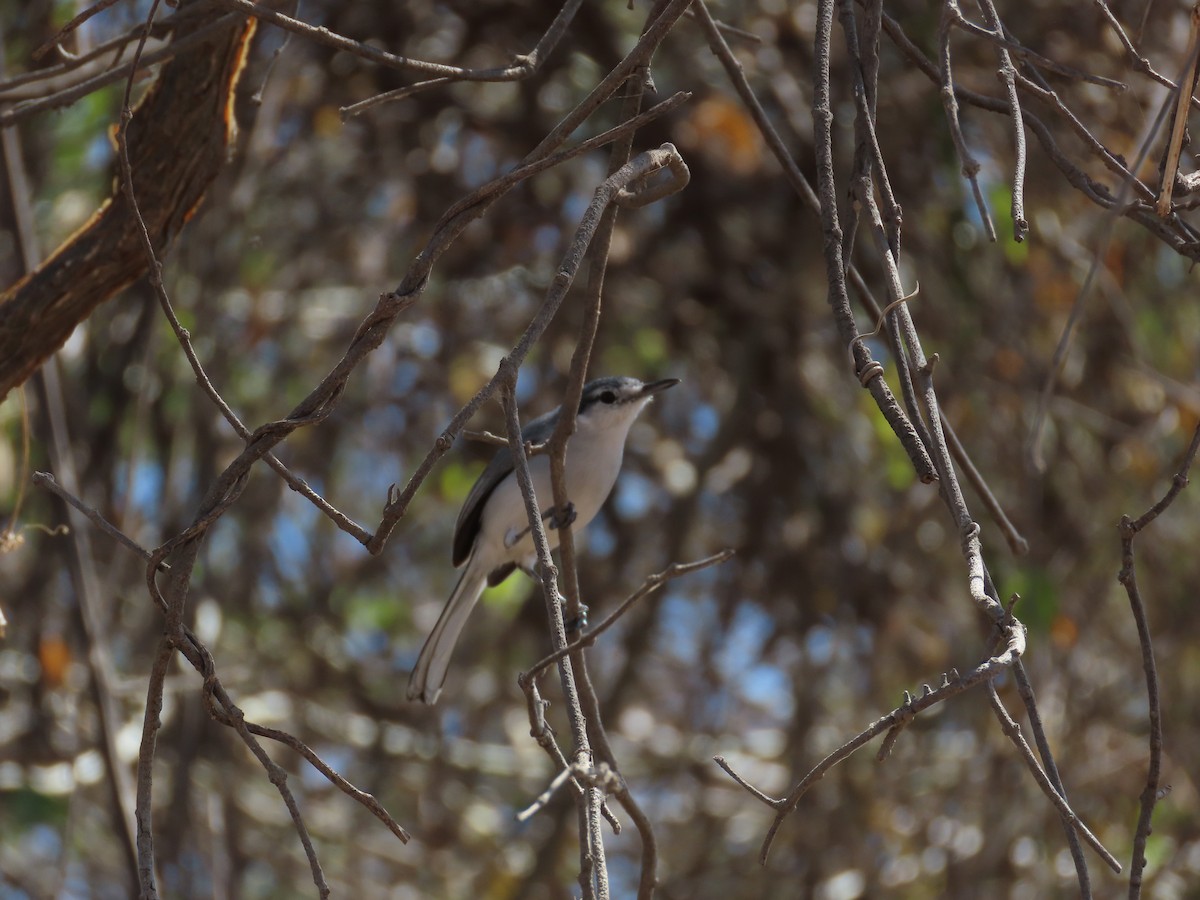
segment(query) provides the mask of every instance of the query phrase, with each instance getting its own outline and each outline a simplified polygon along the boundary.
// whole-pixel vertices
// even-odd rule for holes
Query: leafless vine
[[[1196,76],[1197,16],[1179,79],[1156,73],[1103,0],[1094,3],[1124,50],[1130,72],[1173,90],[1174,122],[1158,191],[1140,171],[1171,105],[1166,103],[1133,164],[1095,135],[1042,73],[1115,92],[1128,90],[1126,82],[1059,63],[1022,41],[991,0],[977,0],[983,25],[970,20],[956,0],[944,0],[932,57],[877,0],[818,0],[811,82],[815,188],[756,93],[726,36],[754,45],[757,36],[716,21],[702,0],[657,0],[634,44],[517,164],[450,205],[437,221],[394,290],[383,292],[357,325],[337,361],[288,413],[254,427],[247,425],[211,377],[163,282],[163,257],[139,205],[129,143],[135,81],[221,28],[252,19],[374,65],[424,79],[338,108],[345,119],[464,82],[520,82],[534,79],[576,26],[581,0],[565,0],[530,50],[495,68],[419,60],[325,28],[254,0],[199,0],[158,21],[156,0],[141,29],[74,56],[61,47],[66,36],[112,0],[103,0],[74,19],[37,53],[59,46],[63,61],[35,73],[0,80],[0,128],[8,129],[123,79],[126,85],[116,134],[120,194],[133,212],[152,291],[200,390],[239,442],[236,454],[217,471],[182,527],[148,550],[73,491],[71,470],[55,457],[55,473],[37,472],[33,483],[63,499],[145,563],[145,593],[164,618],[148,674],[135,785],[118,790],[118,808],[128,804],[129,851],[142,898],[158,898],[154,772],[170,666],[180,657],[200,676],[200,694],[210,719],[230,729],[255,759],[284,804],[320,897],[332,894],[298,793],[262,739],[288,747],[320,776],[366,809],[402,843],[411,836],[374,796],[356,786],[298,735],[248,720],[220,677],[218,660],[186,622],[201,543],[241,496],[260,461],[371,556],[380,555],[438,464],[488,399],[499,399],[506,431],[486,439],[511,446],[532,532],[552,650],[519,675],[531,733],[554,772],[516,818],[522,822],[546,812],[560,791],[571,796],[578,821],[578,881],[583,897],[606,900],[617,891],[609,871],[604,824],[621,832],[616,807],[635,824],[641,842],[637,897],[650,899],[658,882],[658,839],[611,746],[586,652],[663,583],[730,560],[731,548],[653,573],[594,628],[575,636],[565,627],[585,603],[571,527],[560,528],[560,565],[554,562],[527,464],[532,452],[549,454],[555,507],[568,505],[564,461],[606,303],[605,282],[621,211],[634,212],[685,190],[692,173],[673,142],[637,152],[638,132],[677,112],[692,96],[684,90],[650,104],[654,55],[684,16],[697,25],[789,186],[820,223],[829,315],[853,377],[870,396],[922,483],[938,490],[960,543],[965,578],[947,604],[969,602],[989,624],[989,639],[965,673],[948,672],[796,774],[785,796],[771,797],[720,755],[714,760],[740,787],[774,812],[758,856],[763,866],[783,826],[815,783],[872,740],[882,735],[881,762],[920,714],[981,687],[1002,733],[1062,822],[1081,898],[1094,896],[1084,846],[1116,873],[1122,866],[1070,804],[1023,659],[1030,636],[993,584],[982,537],[959,478],[965,479],[1015,555],[1030,548],[954,429],[934,383],[940,357],[925,350],[917,324],[928,312],[903,286],[901,270],[905,214],[878,128],[882,38],[927,79],[944,107],[945,127],[982,226],[993,243],[999,239],[987,205],[987,173],[969,145],[964,120],[980,111],[1002,117],[1012,135],[1011,217],[1015,242],[1026,238],[1027,132],[1043,155],[1104,217],[1103,247],[1115,222],[1136,226],[1184,258],[1200,261],[1200,230],[1183,215],[1197,203],[1177,167]],[[319,427],[337,409],[350,381],[405,313],[421,302],[437,264],[465,231],[510,192],[546,171],[608,146],[608,164],[538,306],[490,379],[452,416],[401,486],[391,484],[374,530],[358,523],[283,462],[273,450],[303,429]],[[1163,733],[1150,626],[1135,577],[1134,541],[1181,493],[1200,445],[1199,428],[1166,495],[1139,519],[1121,519],[1122,573],[1142,649],[1150,711],[1149,764],[1133,844],[1129,897],[1141,894],[1152,814],[1160,793]],[[522,443],[516,378],[585,269],[587,275],[557,430],[535,449]],[[1001,93],[995,96],[962,86],[953,38],[993,47]],[[1060,368],[1103,253],[1097,250],[1049,370],[1031,441],[1036,448]],[[855,145],[848,175],[839,177],[834,111],[851,97]],[[549,719],[541,678],[556,666],[567,728],[560,736]],[[1001,677],[1015,681],[1026,720],[1020,725],[995,688]],[[572,134],[617,107],[612,124],[570,144]],[[831,73],[840,52],[851,61],[852,83],[844,88]],[[883,332],[861,332],[854,299]],[[102,709],[113,689],[101,676],[96,685]],[[193,29],[197,12],[221,13]],[[835,16],[844,40],[835,49]],[[120,768],[110,745],[108,768]]]

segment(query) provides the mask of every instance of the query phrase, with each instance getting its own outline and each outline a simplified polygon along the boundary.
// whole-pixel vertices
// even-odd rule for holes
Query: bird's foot
[[[568,501],[564,506],[565,515],[560,516],[557,508],[552,508],[543,514],[543,520],[552,531],[569,526],[576,520],[577,516],[574,504]],[[510,529],[505,536],[504,544],[506,548],[510,549],[531,534],[532,528],[528,526],[522,529]]]
[[[580,603],[578,614],[565,620],[564,624],[567,635],[573,635],[585,629],[588,624],[588,615],[589,611],[586,605]]]

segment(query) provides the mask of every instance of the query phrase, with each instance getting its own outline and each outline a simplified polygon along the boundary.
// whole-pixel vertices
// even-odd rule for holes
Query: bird
[[[409,680],[407,698],[433,705],[441,692],[456,644],[468,617],[485,588],[500,584],[518,567],[531,572],[536,558],[533,538],[509,447],[501,448],[475,482],[459,513],[453,539],[452,562],[464,570],[422,648]],[[594,518],[613,488],[622,463],[627,434],[639,414],[655,395],[679,383],[677,377],[645,382],[633,377],[604,377],[588,382],[582,390],[574,434],[567,443],[565,462],[567,509],[562,517],[555,509],[546,515],[547,533],[551,551],[559,545],[559,526],[569,524],[581,530]],[[544,454],[529,459],[530,476],[541,507],[552,495],[549,456]],[[520,433],[526,443],[542,444],[552,436],[562,410],[558,408],[529,422]]]

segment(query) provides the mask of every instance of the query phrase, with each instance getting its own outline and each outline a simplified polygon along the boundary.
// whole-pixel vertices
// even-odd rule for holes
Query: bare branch
[[[500,82],[520,80],[535,75],[542,67],[546,59],[562,39],[583,0],[567,0],[549,27],[529,54],[517,56],[511,66],[495,69],[467,69],[456,75],[447,75],[410,85],[340,108],[343,118],[353,117],[383,103],[403,99],[435,86],[460,81],[489,81]]]
[[[594,645],[598,638],[611,627],[633,607],[635,603],[652,593],[670,580],[728,561],[736,552],[731,548],[690,563],[675,563],[659,573],[648,576],[642,585],[599,623],[568,645],[543,658],[519,677],[522,682],[539,677],[543,671],[563,657],[577,650]]]
[[[1064,821],[1069,824],[1115,873],[1121,874],[1122,868],[1120,864],[1078,817],[1066,800],[1055,788],[1039,764],[1032,750],[1021,734],[1020,727],[1012,718],[1004,707],[996,691],[994,683],[988,683],[989,700],[1006,736],[1011,740],[1035,778],[1037,784],[1059,812]]]
[[[905,692],[905,703],[879,719],[824,758],[805,775],[785,798],[774,799],[761,792],[735,773],[725,760],[717,758],[718,764],[757,799],[776,810],[776,816],[764,840],[760,853],[760,863],[765,865],[773,842],[784,819],[794,811],[807,791],[830,770],[878,735],[906,725],[920,712],[992,679],[1013,665],[1025,648],[1025,634],[1023,626],[1014,621],[1006,630],[1006,649],[999,655],[986,660],[964,675],[952,678],[944,677],[941,685],[933,690],[926,685],[921,697],[913,697]]]
[[[1026,164],[1026,146],[1020,101],[1017,93],[1014,68],[1007,48],[1001,46],[996,50],[999,61],[999,75],[1005,86],[1007,102],[1010,108],[1015,147],[1015,158],[1011,207],[1014,230],[1014,241],[1021,243],[1029,230],[1024,209],[1024,187]],[[992,0],[977,0],[989,27],[998,35],[1004,30]]]
[[[99,511],[88,505],[57,483],[53,475],[47,472],[35,472],[32,477],[33,484],[50,491],[81,512],[101,530],[146,561],[151,558],[151,552],[144,548],[113,524],[107,521]],[[168,571],[170,567],[165,563],[159,562],[156,567],[160,571]]]
[[[980,217],[990,241],[994,243],[998,238],[978,180],[978,174],[981,168],[968,147],[960,125],[951,61],[950,38],[951,26],[955,20],[956,0],[945,0],[943,14],[939,30],[939,67],[941,87],[941,96],[951,136],[960,160],[962,175],[969,181]]]
[[[1180,467],[1165,495],[1140,517],[1133,521],[1127,516],[1122,517],[1119,528],[1122,548],[1122,565],[1118,579],[1125,588],[1138,633],[1147,688],[1148,710],[1150,733],[1146,782],[1139,798],[1139,815],[1133,842],[1129,894],[1130,900],[1140,898],[1146,861],[1145,848],[1151,829],[1153,812],[1158,799],[1163,741],[1158,678],[1147,614],[1137,581],[1134,552],[1134,538],[1158,518],[1172,503],[1189,482],[1189,473],[1200,448],[1200,425],[1197,425]]]
[[[922,483],[930,483],[937,477],[917,429],[896,401],[882,375],[884,370],[861,341],[855,342],[858,335],[843,275],[831,276],[829,299],[840,336],[845,345],[854,344],[854,367],[861,384],[869,391],[912,462]],[[740,66],[712,20],[705,5],[697,0],[697,8],[709,39],[710,48],[719,59],[771,150],[781,164],[789,183],[810,209],[822,215],[825,205],[803,175],[751,89]],[[837,238],[839,245],[836,249],[825,244],[827,271],[847,272],[847,266],[840,249],[841,230],[837,222],[835,199],[830,222],[822,222],[828,235]],[[833,121],[826,93],[817,121],[827,128]],[[828,162],[832,190],[832,158]],[[819,174],[824,175],[823,163],[819,160]]]

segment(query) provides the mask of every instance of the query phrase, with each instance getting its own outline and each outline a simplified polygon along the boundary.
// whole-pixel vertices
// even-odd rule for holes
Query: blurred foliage
[[[637,149],[674,141],[692,168],[686,192],[618,219],[592,373],[683,378],[636,425],[614,500],[585,533],[580,577],[595,618],[667,565],[735,546],[733,562],[671,583],[632,611],[589,656],[621,772],[656,827],[662,897],[1046,897],[1072,894],[1074,877],[1059,823],[977,691],[919,718],[880,765],[870,747],[827,775],[786,822],[765,869],[756,857],[772,815],[710,762],[717,753],[764,791],[780,796],[813,764],[920,686],[984,657],[989,635],[970,602],[958,539],[933,486],[921,485],[852,372],[828,311],[819,225],[788,188],[695,25],[681,21],[652,69],[659,96],[692,90],[690,104],[638,134]],[[1074,808],[1126,865],[1146,761],[1146,700],[1136,634],[1119,584],[1118,520],[1161,497],[1197,420],[1200,319],[1189,264],[1128,221],[1118,220],[1050,407],[1042,473],[1027,465],[1026,445],[1039,391],[1106,222],[1030,142],[1027,242],[1011,241],[1012,138],[1008,118],[964,107],[963,120],[1002,239],[988,245],[948,136],[937,88],[883,39],[878,130],[904,216],[904,280],[922,288],[911,304],[950,421],[1031,549],[1015,559],[972,495],[996,584],[1032,628],[1027,662]],[[436,468],[381,556],[374,559],[262,466],[205,544],[188,614],[247,718],[295,733],[415,833],[408,847],[285,748],[269,748],[288,772],[337,897],[571,897],[578,861],[574,810],[566,791],[524,826],[513,819],[556,775],[532,739],[514,676],[548,650],[541,597],[519,576],[489,594],[468,625],[440,705],[430,710],[404,702],[405,676],[454,579],[448,549],[457,509],[490,449],[464,442]],[[445,208],[522,157],[633,45],[646,10],[589,2],[537,77],[514,84],[453,84],[341,121],[337,109],[415,79],[264,27],[238,107],[245,125],[233,163],[164,263],[168,289],[215,386],[250,427],[282,417],[333,365],[379,293],[394,287]],[[502,199],[439,263],[427,292],[355,375],[333,416],[278,448],[285,462],[347,515],[373,528],[392,483],[404,483],[456,410],[486,381],[533,315],[607,161],[603,151],[545,172]],[[72,539],[34,532],[0,560],[0,604],[11,622],[0,652],[0,896],[128,897],[79,606],[79,573],[69,544],[86,526],[46,493],[31,493],[18,524],[72,522]],[[78,494],[146,547],[176,535],[240,443],[201,393],[147,286],[139,283],[97,310],[59,354]],[[155,781],[161,887],[167,897],[312,895],[307,864],[278,794],[234,735],[208,718],[193,671],[171,672]],[[1193,749],[1200,745],[1197,491],[1190,490],[1138,542],[1139,579],[1150,604],[1164,703],[1166,797],[1157,810],[1146,896],[1191,897],[1200,878],[1200,811]],[[299,6],[304,20],[409,56],[471,66],[501,65],[536,42],[552,12],[538,4],[316,1]],[[1058,78],[1053,86],[1096,135],[1131,158],[1163,94],[1129,68],[1095,6],[1044,0],[1006,10],[1017,37],[1059,62],[1130,82],[1124,93]],[[112,89],[20,126],[45,250],[93,210],[114,172],[105,130],[118,118]],[[713,13],[762,38],[734,49],[802,167],[811,173],[810,74],[814,2],[718,4]],[[146,677],[160,630],[137,558],[92,532],[101,643],[117,673],[118,751],[132,768],[141,729]],[[584,309],[576,290],[522,372],[519,399],[530,415],[557,404]],[[0,1],[9,74],[75,10],[68,3]],[[1153,5],[1138,47],[1161,71],[1175,73],[1188,36],[1183,5]],[[0,409],[0,498],[16,502],[21,425],[15,394]],[[996,94],[994,49],[956,34],[959,82]],[[640,857],[635,828],[606,838],[615,897],[632,896]],[[937,7],[904,0],[887,7],[928,54],[936,50]],[[838,55],[835,136],[844,175],[853,146],[851,78]],[[44,385],[30,381],[35,469],[51,468]],[[92,44],[131,26],[147,3],[114,6],[80,32]],[[21,275],[9,203],[0,222],[0,275],[6,285]],[[1102,178],[1051,110],[1030,101],[1080,162]],[[1122,882],[1089,855],[1098,897],[1123,891]],[[867,278],[882,284],[866,235],[856,257]],[[1112,9],[1133,30],[1144,5],[1117,1]],[[592,135],[616,121],[608,104],[580,132]],[[502,430],[494,405],[472,427]]]

